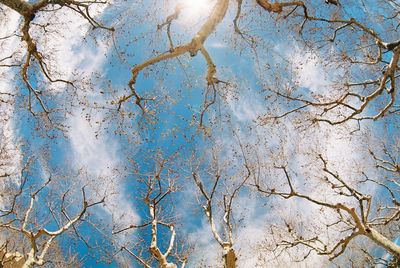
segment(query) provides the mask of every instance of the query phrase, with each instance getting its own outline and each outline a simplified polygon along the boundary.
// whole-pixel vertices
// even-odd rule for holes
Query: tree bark
[[[223,254],[224,262],[224,268],[236,268],[236,261],[237,259],[236,254],[233,248],[229,247],[228,247],[224,249],[224,256]]]

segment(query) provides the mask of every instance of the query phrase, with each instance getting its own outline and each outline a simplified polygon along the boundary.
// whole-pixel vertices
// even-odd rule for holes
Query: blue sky
[[[122,244],[137,254],[149,247],[151,228],[133,229],[114,236],[111,231],[148,222],[149,212],[141,197],[146,188],[143,181],[158,169],[157,157],[172,158],[162,176],[173,179],[180,189],[162,201],[166,220],[176,223],[178,245],[193,249],[188,261],[189,267],[218,265],[221,258],[221,250],[211,234],[209,225],[199,203],[204,202],[191,177],[193,171],[199,171],[207,186],[211,185],[216,166],[223,180],[216,190],[215,217],[219,231],[223,234],[223,196],[231,191],[243,178],[245,160],[260,165],[255,172],[263,182],[278,189],[284,186],[282,174],[272,168],[277,165],[288,165],[296,177],[294,184],[303,192],[338,202],[342,200],[317,179],[322,167],[316,163],[316,155],[323,154],[334,168],[363,191],[387,199],[387,193],[374,185],[357,183],[361,171],[374,176],[383,176],[375,169],[367,151],[382,139],[394,148],[397,142],[396,118],[390,117],[381,121],[362,123],[361,131],[348,134],[359,126],[354,122],[332,127],[327,124],[309,125],[300,113],[265,125],[259,120],[273,113],[282,114],[298,106],[273,95],[270,90],[291,90],[300,95],[312,98],[340,93],[337,83],[351,78],[362,79],[375,74],[376,70],[350,66],[334,61],[341,49],[348,50],[353,43],[346,43],[348,35],[339,35],[337,42],[309,48],[296,32],[299,20],[287,21],[277,15],[266,13],[249,2],[244,5],[244,17],[240,23],[243,30],[256,38],[258,46],[253,50],[233,32],[232,23],[235,13],[233,4],[224,20],[206,42],[205,46],[217,67],[217,77],[228,84],[219,84],[216,103],[205,113],[205,131],[198,129],[199,119],[204,105],[207,65],[201,54],[191,58],[188,54],[149,67],[140,74],[135,86],[140,95],[156,97],[146,105],[154,114],[144,116],[132,100],[122,104],[122,109],[117,112],[115,103],[120,97],[129,93],[128,84],[133,66],[169,49],[165,28],[157,32],[157,25],[172,13],[177,1],[160,1],[160,6],[137,2],[131,3],[121,2],[94,8],[96,18],[117,29],[113,34],[101,29],[93,30],[72,11],[61,9],[53,17],[45,14],[35,19],[39,22],[49,21],[52,37],[47,39],[38,31],[35,37],[41,40],[55,74],[76,82],[77,90],[62,84],[48,85],[34,65],[30,73],[33,86],[46,90],[45,98],[48,106],[56,108],[54,120],[66,128],[66,132],[47,128],[39,117],[33,117],[26,108],[27,91],[23,87],[17,68],[1,70],[1,87],[10,93],[19,88],[17,102],[2,109],[2,116],[11,118],[2,121],[2,143],[13,151],[14,170],[32,156],[33,162],[28,184],[38,188],[50,175],[56,179],[40,194],[46,202],[37,202],[35,212],[43,216],[44,225],[55,229],[56,223],[46,212],[50,203],[69,188],[68,202],[71,215],[79,210],[80,190],[85,184],[90,200],[98,200],[105,196],[105,204],[91,209],[90,217],[78,226],[79,232],[94,248],[89,247],[72,232],[59,239],[59,245],[66,251],[73,247],[84,267],[141,267],[136,260],[120,250]],[[298,230],[310,235],[335,217],[334,213],[321,210],[301,200],[283,202],[278,199],[268,199],[256,193],[249,187],[241,190],[234,202],[234,237],[241,267],[255,267],[264,261],[274,259],[276,265],[289,264],[304,252],[304,248],[276,258],[267,250],[254,254],[253,248],[261,249],[271,241],[271,233],[274,229],[278,238],[282,233],[278,226],[287,221],[301,223]],[[182,17],[172,23],[171,32],[176,45],[188,42],[206,19],[213,4],[204,2],[204,6],[183,9]],[[398,31],[386,31],[370,13],[379,14],[380,8],[370,8],[373,1],[362,10],[356,2],[340,7],[309,8],[319,16],[326,16],[336,11],[346,18],[354,17],[371,26],[386,39],[392,40]],[[7,11],[2,34],[8,34],[18,27],[18,14]],[[24,51],[22,41],[16,37],[3,43],[5,56],[10,50]],[[327,259],[313,253],[303,265],[327,265]],[[160,240],[162,251],[168,246],[169,231],[160,227]],[[317,45],[324,35],[306,32],[305,36]],[[340,235],[337,230],[321,235],[329,239]],[[368,248],[378,255],[383,253],[370,244]],[[368,111],[372,113],[382,106],[372,105]],[[311,108],[304,111],[306,115],[319,110]],[[12,180],[9,184],[15,187],[19,183]],[[109,263],[104,257],[115,256]],[[354,34],[353,38],[359,39],[362,34]],[[142,255],[146,258],[150,255],[145,250]],[[36,102],[34,110],[41,110]]]

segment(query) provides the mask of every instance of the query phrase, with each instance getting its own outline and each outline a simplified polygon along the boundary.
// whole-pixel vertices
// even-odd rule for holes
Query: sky
[[[298,20],[289,23],[281,15],[266,13],[251,2],[244,2],[241,24],[245,33],[255,38],[256,47],[233,32],[232,21],[237,11],[232,3],[225,18],[204,44],[217,68],[218,85],[216,102],[204,113],[204,128],[199,127],[205,100],[214,94],[204,81],[208,66],[200,53],[192,58],[188,54],[159,63],[144,70],[137,79],[135,86],[140,95],[155,99],[146,103],[149,114],[143,114],[132,98],[116,109],[118,99],[129,94],[128,84],[133,66],[170,49],[165,28],[156,29],[173,11],[179,0],[165,0],[155,4],[143,1],[116,1],[91,7],[92,17],[116,30],[94,29],[73,10],[64,8],[39,14],[33,22],[47,26],[43,32],[38,25],[32,31],[53,75],[74,82],[75,87],[60,83],[48,83],[34,63],[28,76],[33,85],[44,92],[43,97],[53,112],[56,128],[47,126],[43,117],[31,115],[27,107],[28,91],[22,82],[18,67],[0,69],[0,92],[17,94],[12,103],[0,102],[0,139],[3,155],[0,170],[14,174],[0,187],[15,191],[21,186],[19,171],[25,163],[31,162],[26,190],[21,198],[21,207],[26,207],[30,192],[46,182],[48,177],[54,178],[35,202],[36,223],[55,229],[57,221],[48,213],[48,207],[59,207],[63,193],[68,192],[66,200],[70,214],[78,213],[82,201],[81,190],[84,185],[90,202],[105,198],[105,203],[90,209],[90,215],[77,226],[79,236],[72,231],[57,240],[59,247],[67,253],[71,248],[84,267],[142,267],[135,259],[120,248],[125,247],[147,259],[151,231],[149,226],[112,235],[116,230],[149,222],[149,212],[143,198],[147,181],[160,169],[158,159],[169,159],[161,174],[163,187],[172,180],[179,189],[162,200],[162,218],[176,224],[178,250],[189,250],[188,267],[214,267],[221,265],[222,251],[213,237],[201,206],[205,201],[191,177],[194,170],[201,176],[208,190],[211,186],[216,172],[221,174],[221,182],[216,191],[214,216],[219,233],[223,233],[223,198],[244,179],[247,160],[256,167],[254,173],[263,184],[280,189],[285,187],[285,177],[273,167],[286,165],[293,176],[295,187],[304,193],[334,202],[352,202],[327,187],[319,177],[322,167],[317,155],[324,155],[331,168],[361,190],[387,202],[388,193],[373,184],[360,184],[360,173],[378,177],[387,175],[376,169],[368,151],[384,141],[396,152],[396,118],[390,117],[377,122],[368,121],[359,125],[355,120],[336,126],[325,124],[312,125],[306,122],[307,116],[321,111],[314,107],[273,122],[262,120],[272,113],[282,114],[299,106],[270,94],[276,89],[318,99],[340,94],[339,82],[347,81],[349,77],[361,80],[376,73],[375,69],[349,65],[336,58],[343,50],[352,50],[343,33],[334,44],[320,42],[324,34],[313,35],[313,28],[300,37],[296,32]],[[233,203],[234,247],[238,257],[238,267],[280,267],[294,264],[298,267],[334,266],[346,262],[364,246],[364,240],[358,238],[343,257],[332,263],[325,257],[313,253],[301,262],[297,262],[307,250],[301,247],[280,255],[268,250],[274,243],[274,239],[287,236],[285,224],[301,223],[295,229],[309,236],[335,219],[336,213],[297,199],[285,200],[267,197],[255,192],[250,183],[240,190]],[[309,10],[320,16],[337,14],[349,18],[353,17],[371,25],[387,39],[393,40],[398,31],[385,31],[393,23],[377,24],[381,9],[371,7],[371,1],[352,1],[348,5],[313,7]],[[188,42],[205,21],[215,1],[184,1],[181,16],[170,25],[175,45]],[[26,57],[23,40],[15,36],[1,41],[0,59],[16,51],[15,62]],[[0,16],[1,36],[7,36],[17,30],[21,17],[5,7]],[[166,249],[170,232],[160,226],[160,242],[162,251]],[[340,237],[340,230],[334,228],[319,235],[328,241]],[[365,247],[373,254],[387,258],[386,254],[370,243]],[[380,107],[379,103],[369,107],[371,114]],[[36,101],[32,107],[39,115],[40,107]],[[1,198],[0,205],[4,208],[8,200]],[[360,33],[354,33],[354,40],[362,39]],[[316,45],[311,46],[301,38],[307,38]]]

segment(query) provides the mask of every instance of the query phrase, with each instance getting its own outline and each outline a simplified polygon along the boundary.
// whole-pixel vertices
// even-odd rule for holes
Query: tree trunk
[[[233,248],[227,248],[223,257],[224,259],[224,268],[235,268],[236,266],[236,260],[237,260],[235,252]]]

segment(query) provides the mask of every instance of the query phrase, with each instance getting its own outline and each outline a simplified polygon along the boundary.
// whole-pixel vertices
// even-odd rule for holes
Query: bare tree
[[[311,12],[320,11],[310,3],[300,1],[282,2],[256,1],[258,6],[269,12],[271,16],[278,14],[288,21],[291,16],[294,23],[302,22],[298,33],[306,42],[306,47],[312,47],[318,38],[322,38],[330,34],[330,37],[317,41],[336,44],[338,55],[328,57],[336,57],[334,61],[338,65],[345,64],[363,73],[362,69],[368,68],[372,76],[374,71],[383,74],[361,81],[347,81],[335,85],[333,94],[316,96],[312,99],[303,98],[301,90],[298,94],[287,94],[285,88],[267,89],[279,97],[291,101],[295,107],[281,115],[259,116],[262,122],[269,118],[279,118],[313,108],[313,122],[327,122],[334,125],[343,123],[349,120],[376,120],[388,114],[396,112],[395,96],[396,92],[396,73],[399,53],[398,48],[399,40],[389,41],[382,37],[383,33],[354,18],[346,18],[346,14],[332,12],[336,18],[330,18],[328,12],[321,8],[321,13],[328,17],[322,17],[314,16]],[[187,53],[194,57],[200,51],[207,64],[207,71],[206,78],[207,86],[213,88],[213,92],[218,91],[215,87],[221,80],[216,78],[217,67],[210,54],[205,48],[204,43],[213,32],[217,31],[217,27],[225,17],[230,1],[216,1],[214,8],[208,18],[189,43],[175,46],[171,31],[171,25],[184,11],[184,6],[178,4],[174,13],[167,17],[164,23],[158,25],[158,30],[167,25],[167,34],[170,45],[169,51],[154,57],[134,66],[131,71],[132,75],[128,85],[132,94],[122,96],[118,101],[119,109],[122,103],[132,98],[144,113],[147,111],[146,104],[150,101],[154,101],[156,97],[141,97],[135,86],[138,75],[145,69],[158,63],[176,58]],[[237,1],[237,11],[234,21],[235,32],[245,39],[253,48],[257,46],[256,38],[241,31],[239,25],[240,20],[245,20],[247,15],[242,14],[242,7],[247,1]],[[374,106],[374,102],[380,97],[385,97],[386,92],[388,97],[387,104],[377,109],[377,113],[373,115],[365,115],[368,107]],[[362,42],[360,43],[358,38],[348,38],[343,40],[348,32],[355,32]],[[207,110],[209,105],[215,103],[215,99],[210,102],[205,101],[203,109]],[[395,17],[388,9],[387,21],[391,21]],[[384,8],[391,9],[394,4],[388,3]],[[368,88],[368,94],[359,92],[364,88]],[[376,48],[376,55],[372,56],[372,47]],[[325,27],[313,27],[320,24]],[[291,91],[295,91],[295,85],[293,85]],[[390,28],[389,31],[396,31]],[[365,44],[369,45],[364,49]],[[323,47],[320,51],[325,51]],[[302,11],[298,12],[299,7]],[[386,55],[390,55],[389,59]]]
[[[299,112],[304,109],[314,108],[313,112],[315,121],[339,124],[352,120],[379,119],[385,115],[397,112],[395,101],[396,97],[396,74],[399,55],[399,40],[387,40],[395,29],[388,29],[389,34],[378,29],[368,26],[366,22],[360,21],[354,18],[347,18],[344,12],[333,11],[325,7],[318,9],[311,3],[301,1],[273,2],[259,0],[254,8],[261,8],[268,12],[263,16],[282,16],[286,20],[292,19],[295,24],[301,20],[300,35],[306,42],[306,46],[312,46],[316,39],[331,36],[320,41],[334,44],[341,55],[336,55],[335,62],[346,64],[361,72],[363,68],[372,73],[380,70],[381,75],[375,75],[363,81],[353,81],[347,80],[343,83],[339,84],[334,88],[340,88],[337,93],[309,98],[304,97],[301,91],[297,94],[287,94],[282,88],[270,90],[279,97],[293,102],[297,107],[286,112],[282,115],[261,116],[262,121],[271,117],[274,118]],[[217,1],[208,18],[194,35],[190,42],[174,46],[171,24],[175,22],[185,10],[185,5],[177,5],[174,12],[162,23],[157,26],[160,31],[165,25],[170,46],[168,51],[134,66],[131,70],[132,75],[128,85],[131,92],[119,98],[117,104],[120,111],[121,104],[132,98],[144,113],[149,112],[146,103],[156,100],[153,96],[143,97],[138,92],[135,85],[138,77],[143,70],[161,62],[173,59],[185,54],[190,54],[193,58],[199,51],[207,64],[206,80],[208,89],[214,95],[218,92],[216,85],[224,81],[216,78],[217,66],[204,44],[211,34],[217,31],[217,26],[226,18],[227,10],[234,3],[226,0]],[[48,119],[49,110],[42,96],[42,90],[35,89],[29,79],[28,70],[34,58],[40,70],[50,83],[62,83],[73,86],[73,82],[62,78],[53,78],[46,62],[45,56],[38,49],[37,41],[30,34],[32,26],[43,29],[46,35],[46,25],[40,22],[36,25],[34,21],[38,14],[45,12],[51,12],[65,7],[77,13],[94,28],[100,28],[112,31],[116,29],[104,26],[95,19],[91,13],[92,6],[106,4],[108,2],[91,1],[87,2],[73,1],[38,1],[31,3],[20,1],[1,1],[1,4],[19,13],[23,20],[20,31],[27,48],[27,53],[21,64],[21,76],[24,83],[29,90],[29,99],[34,98]],[[247,19],[248,14],[242,14],[242,7],[248,1],[237,1],[237,11],[234,20],[235,32],[249,41],[252,48],[257,46],[256,38],[248,35],[244,35],[239,26],[240,21]],[[396,13],[397,4],[391,1],[381,6],[388,13],[384,15],[390,27]],[[368,107],[374,106],[374,102],[380,97],[384,97],[385,91],[388,96],[386,105],[378,108],[376,114],[366,115]],[[211,104],[215,103],[215,97],[210,101],[205,101],[203,109],[207,110]],[[344,39],[348,32],[354,32],[357,37]],[[29,100],[29,108],[33,114],[32,100]],[[373,57],[371,50],[374,46],[377,51]],[[13,54],[4,58],[5,61],[13,58]],[[347,7],[343,5],[338,6],[339,10]],[[368,88],[368,93],[364,93],[363,88]],[[324,16],[316,16],[317,11]],[[324,27],[313,27],[320,24]],[[322,47],[321,52],[327,51]],[[328,15],[334,15],[333,19]]]
[[[120,250],[128,253],[136,262],[144,267],[153,267],[156,263],[159,267],[168,268],[185,267],[189,253],[184,252],[184,243],[176,240],[177,232],[174,216],[169,216],[168,210],[172,209],[171,199],[170,195],[179,190],[179,186],[176,185],[178,180],[175,174],[176,173],[172,168],[174,157],[165,158],[158,153],[153,160],[155,163],[154,171],[147,174],[138,174],[138,181],[143,191],[141,202],[147,210],[146,213],[146,218],[142,224],[134,224],[118,230],[114,230],[112,234],[116,235],[131,230],[141,233],[145,231],[149,231],[151,236],[145,235],[148,239],[145,238],[134,244],[134,249],[127,245],[118,246]],[[164,230],[160,231],[160,227],[166,229],[170,236],[166,235]]]
[[[218,149],[214,148],[210,153],[210,168],[203,170],[199,168],[205,163],[199,163],[193,167],[192,177],[198,189],[199,194],[198,203],[200,204],[210,226],[210,230],[214,239],[221,248],[224,267],[229,268],[237,267],[238,256],[235,250],[235,230],[237,218],[235,222],[233,215],[235,211],[234,201],[239,197],[240,192],[248,182],[252,174],[251,170],[252,168],[248,162],[244,148],[238,137],[239,149],[242,156],[237,158],[244,162],[244,170],[240,170],[236,172],[233,167],[228,166],[229,170],[225,170],[225,162],[220,160]],[[226,161],[235,161],[232,159],[226,159]]]
[[[298,89],[296,84],[291,83],[287,88],[267,88],[280,99],[288,101],[292,104],[285,112],[278,114],[272,112],[259,118],[264,123],[272,119],[278,119],[300,113],[301,117],[309,111],[312,122],[323,122],[336,125],[350,121],[377,120],[385,116],[397,113],[396,95],[397,69],[399,54],[399,42],[396,35],[397,30],[393,28],[393,19],[398,12],[398,5],[392,2],[385,4],[381,3],[384,11],[377,16],[383,16],[379,18],[368,9],[369,4],[361,1],[338,6],[339,10],[331,13],[331,17],[315,16],[305,12],[299,31],[301,36],[306,42],[306,49],[310,48],[315,53],[333,64],[334,68],[343,68],[345,74],[340,76],[338,80],[331,84],[329,92],[309,95]],[[350,8],[359,6],[371,17],[370,22],[364,18],[349,17],[346,13],[341,11],[346,5]],[[374,22],[381,20],[387,22],[385,30],[376,26]],[[330,9],[321,10],[321,14],[329,15]],[[329,52],[330,47],[335,50]]]
[[[27,194],[28,174],[29,162],[22,170],[20,175],[21,180],[16,191],[10,190],[10,193],[3,193],[2,200],[3,202],[0,217],[1,221],[0,226],[2,233],[1,239],[3,240],[2,248],[2,265],[13,267],[27,267],[42,266],[51,261],[48,256],[51,248],[55,243],[56,239],[65,233],[72,230],[77,231],[76,227],[85,218],[88,209],[104,202],[104,199],[94,202],[88,202],[84,186],[81,190],[82,194],[82,202],[80,210],[73,216],[68,212],[70,205],[67,201],[68,189],[61,197],[60,213],[63,219],[55,220],[58,218],[54,208],[50,208],[50,212],[53,218],[56,222],[57,228],[51,227],[52,223],[41,220],[35,217],[35,204],[37,204],[42,191],[46,189],[52,181],[51,177],[41,186],[37,189],[29,192],[29,201],[26,208],[24,200]]]
[[[0,229],[6,238],[0,249],[2,265],[45,266],[52,246],[58,237],[72,231],[81,239],[76,227],[85,219],[88,209],[104,201],[88,203],[84,186],[81,190],[80,210],[66,201],[70,191],[61,193],[59,214],[50,205],[51,228],[42,222],[35,209],[43,213],[38,199],[50,185],[50,180],[41,186],[27,189],[26,165],[19,176],[19,161],[29,154],[19,153],[12,122],[33,130],[32,143],[38,137],[44,137],[44,143],[52,143],[51,128],[65,130],[69,119],[80,115],[96,127],[96,139],[102,134],[111,136],[124,144],[118,153],[124,163],[139,146],[155,146],[155,139],[169,150],[176,145],[186,151],[206,145],[215,146],[210,140],[221,133],[221,125],[236,120],[236,129],[249,128],[249,136],[276,134],[279,123],[293,125],[290,146],[302,142],[326,143],[325,139],[317,133],[327,127],[333,132],[344,128],[347,136],[353,135],[353,121],[360,129],[365,126],[378,129],[386,122],[391,130],[397,125],[398,105],[398,65],[400,54],[400,41],[398,36],[400,5],[394,0],[320,1],[217,0],[209,1],[209,11],[193,25],[182,27],[182,18],[195,3],[167,0],[154,2],[133,1],[128,8],[122,1],[78,0],[0,0],[0,22],[7,32],[0,37],[0,46],[7,48],[0,52],[1,77],[10,88],[0,90],[0,179],[18,188],[14,191],[1,187],[4,202],[0,212]],[[371,156],[378,170],[379,180],[367,174],[368,164],[364,163],[356,183],[347,178],[351,175],[336,171],[331,160],[321,155],[312,167],[321,164],[322,172],[313,174],[283,164],[271,169],[280,171],[286,187],[279,190],[270,180],[249,179],[262,172],[253,169],[261,163],[250,163],[251,153],[246,151],[233,133],[228,137],[239,144],[241,157],[226,155],[222,157],[244,160],[240,168],[229,160],[221,166],[219,157],[212,155],[210,169],[201,158],[189,176],[197,190],[198,198],[214,239],[221,248],[225,267],[236,267],[239,255],[235,246],[235,202],[243,191],[260,192],[265,196],[304,200],[323,211],[329,211],[336,221],[326,224],[326,235],[335,230],[334,240],[318,234],[310,236],[294,226],[297,220],[267,223],[285,232],[271,249],[279,254],[298,246],[306,249],[305,258],[311,254],[326,255],[332,261],[349,251],[350,245],[362,237],[386,250],[396,263],[400,253],[399,246],[391,240],[399,235],[399,163],[391,141],[380,151],[371,147]],[[112,231],[115,236],[132,230],[140,235],[131,244],[114,241],[118,252],[124,252],[144,267],[159,266],[169,268],[186,265],[189,254],[184,251],[185,243],[178,241],[179,210],[175,209],[172,196],[179,195],[182,173],[170,160],[154,155],[155,167],[151,172],[134,172],[139,179],[134,185],[136,192],[142,191],[139,207],[144,209],[142,222]],[[77,16],[94,40],[90,48],[99,46],[98,38],[107,39],[103,60],[107,66],[99,73],[80,75],[79,64],[67,72],[60,67],[68,60],[54,58],[60,37],[65,37],[71,21],[56,22],[63,10]],[[318,84],[316,90],[308,81],[298,82],[300,69],[313,57],[312,65],[319,65],[329,76],[329,83]],[[294,150],[275,156],[286,144],[277,144],[274,136],[262,144],[255,142],[254,147],[270,147],[276,150],[269,155],[262,149],[263,162],[273,163],[274,157],[288,159],[299,152]],[[299,190],[294,183],[299,174],[316,177],[330,194],[329,198],[313,192],[306,178]],[[248,92],[242,82],[249,79],[250,96],[245,111],[249,116],[238,116],[237,109],[227,109]],[[231,62],[222,62],[211,43],[214,38],[221,41],[227,52],[238,56]],[[40,129],[22,120],[18,114],[25,105],[29,113],[44,122],[46,127]],[[181,93],[182,101],[169,87],[167,76],[185,83],[177,85],[179,92],[186,92],[200,81],[201,92]],[[306,128],[314,130],[311,137],[299,141],[294,137]],[[97,17],[96,9],[106,8],[121,13]],[[141,118],[152,118],[157,114],[167,121],[165,125],[155,120],[139,122]],[[22,249],[10,238],[12,234],[24,241]],[[168,121],[171,114],[181,116],[182,123]],[[368,260],[377,260],[377,256],[366,250],[364,254]],[[200,70],[187,67],[199,59],[201,63]],[[275,243],[275,234],[266,233],[268,242]],[[17,17],[15,30],[11,22],[6,19],[12,16]],[[68,137],[60,137],[55,142],[67,143]],[[373,195],[367,188],[372,185],[377,189]],[[186,168],[192,163],[186,159],[182,159]],[[91,120],[91,113],[99,115],[97,120]],[[197,96],[189,100],[184,99],[192,93]],[[392,130],[388,136],[396,136],[397,132]],[[373,136],[375,129],[366,131]],[[194,77],[203,72],[202,79]],[[311,80],[305,74],[302,80]]]
[[[327,228],[339,228],[339,233],[342,234],[336,242],[330,241],[324,241],[318,233],[311,237],[306,237],[302,234],[296,231],[296,227],[286,222],[288,233],[288,239],[284,239],[276,244],[275,251],[283,251],[292,247],[301,246],[309,248],[308,252],[303,258],[307,258],[313,250],[320,255],[327,255],[333,260],[344,253],[350,243],[359,236],[365,236],[378,245],[386,250],[396,258],[400,257],[400,247],[382,232],[382,228],[384,229],[393,224],[395,225],[399,218],[399,203],[395,193],[397,190],[392,187],[397,184],[397,179],[382,180],[371,179],[364,173],[362,173],[363,178],[360,179],[360,183],[371,183],[377,185],[390,194],[391,198],[385,202],[380,201],[378,196],[372,196],[368,194],[364,194],[358,190],[348,181],[330,168],[327,161],[320,154],[319,159],[322,163],[322,168],[323,174],[321,178],[333,192],[335,196],[332,201],[326,200],[327,198],[316,197],[315,194],[302,193],[294,187],[293,180],[287,167],[283,166],[277,168],[282,171],[287,182],[288,191],[267,187],[258,183],[254,185],[258,191],[267,196],[278,196],[285,199],[298,198],[314,204],[322,209],[327,209],[332,211],[336,215],[335,220],[327,224]],[[398,172],[391,167],[396,166],[391,160],[387,161],[377,158],[373,153],[374,158],[378,161],[377,166],[382,168],[382,162],[386,163],[384,167],[393,172]]]
[[[50,40],[55,40],[63,36],[63,32],[56,28],[56,22],[49,21],[48,14],[56,14],[61,10],[67,10],[73,14],[77,14],[94,29],[98,28],[114,32],[113,28],[104,26],[94,18],[93,9],[95,7],[107,5],[107,1],[48,1],[48,0],[29,2],[23,1],[10,1],[6,0],[0,2],[1,7],[7,7],[5,11],[1,10],[2,16],[12,16],[18,14],[21,18],[18,28],[10,34],[0,38],[2,42],[13,40],[17,37],[21,39],[26,49],[21,49],[17,43],[13,49],[8,49],[3,53],[9,53],[2,58],[0,67],[4,70],[9,69],[19,68],[21,80],[28,92],[27,94],[21,92],[20,96],[26,97],[26,107],[32,115],[38,117],[47,128],[53,128],[61,130],[65,130],[65,125],[60,118],[60,112],[67,107],[54,107],[52,96],[55,88],[71,88],[70,97],[77,94],[78,88],[87,83],[83,77],[78,80],[67,73],[63,73],[62,68],[56,65],[51,49],[55,48],[48,44]],[[17,91],[12,93],[2,92],[1,96],[16,95]],[[10,14],[9,9],[15,12]]]
[[[339,11],[324,7],[316,8],[314,3],[305,1],[278,1],[274,2],[259,0],[253,9],[262,9],[268,12],[262,15],[292,20],[294,24],[301,22],[299,31],[299,35],[306,41],[306,46],[312,47],[316,40],[334,44],[338,55],[332,56],[338,64],[342,63],[361,72],[366,68],[374,76],[362,81],[351,81],[346,79],[344,83],[338,84],[335,88],[340,88],[337,93],[311,98],[304,97],[301,91],[297,94],[287,94],[282,88],[271,91],[279,97],[298,104],[294,109],[290,109],[283,115],[288,115],[306,109],[314,108],[313,112],[315,121],[326,122],[333,124],[340,124],[350,120],[358,121],[368,119],[376,120],[388,114],[396,113],[396,92],[397,66],[399,55],[399,40],[387,40],[393,36],[396,29],[387,29],[386,33],[379,29],[368,26],[366,22],[352,18],[348,18],[346,12],[339,12],[347,7],[334,2]],[[223,81],[216,78],[217,67],[211,55],[204,45],[209,36],[217,30],[217,26],[226,18],[227,11],[230,5],[236,4],[237,11],[234,21],[235,32],[248,41],[253,48],[257,46],[256,38],[243,33],[239,25],[240,21],[247,19],[248,14],[242,14],[243,8],[247,1],[236,1],[221,0],[216,1],[215,5],[207,19],[193,36],[190,42],[174,46],[171,24],[175,22],[185,10],[185,5],[177,5],[174,12],[162,23],[157,26],[160,31],[165,25],[170,46],[168,51],[134,66],[131,70],[132,75],[128,85],[131,92],[119,98],[117,103],[119,111],[121,104],[132,98],[144,113],[149,112],[146,103],[156,100],[154,96],[142,97],[135,85],[138,77],[142,71],[156,64],[179,57],[184,54],[188,54],[193,57],[200,52],[207,64],[207,71],[206,78],[207,86],[212,88],[213,96],[218,90],[215,86]],[[29,108],[33,114],[31,98],[34,98],[48,119],[49,110],[42,96],[42,90],[35,89],[29,78],[28,71],[33,59],[46,79],[51,83],[63,83],[73,87],[73,82],[62,78],[53,78],[46,62],[46,58],[38,48],[39,41],[34,40],[30,32],[32,26],[38,29],[43,29],[46,35],[46,24],[41,23],[35,24],[36,17],[40,14],[46,12],[51,12],[64,8],[69,9],[78,14],[94,28],[101,28],[114,32],[114,28],[104,26],[94,18],[91,12],[92,6],[107,4],[107,2],[95,1],[84,2],[78,1],[50,1],[44,0],[30,3],[22,1],[0,1],[1,4],[17,12],[23,19],[20,30],[23,40],[26,44],[26,54],[21,64],[21,76],[25,85],[29,90]],[[397,13],[398,5],[392,1],[381,5],[385,12],[386,25],[390,27]],[[373,107],[378,97],[385,97],[384,93],[388,96],[386,105],[378,108],[376,114],[367,115],[367,107]],[[207,110],[209,106],[216,101],[205,101],[203,109]],[[366,3],[355,3],[348,6],[360,6],[367,10]],[[346,38],[352,31],[357,38]],[[2,59],[6,61],[12,59],[14,54]],[[377,50],[375,56],[371,51],[373,47]],[[364,93],[363,88],[367,88],[368,93]],[[325,52],[326,48],[322,48],[320,52]],[[314,25],[323,25],[315,28]],[[379,71],[379,75],[373,74]],[[313,13],[323,15],[318,16]]]

